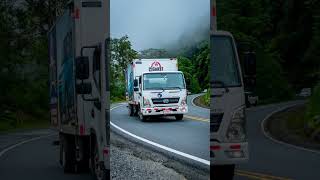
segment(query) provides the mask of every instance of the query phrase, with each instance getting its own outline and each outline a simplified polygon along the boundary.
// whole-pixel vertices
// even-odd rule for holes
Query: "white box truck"
[[[126,76],[128,107],[130,116],[138,115],[142,121],[147,120],[148,117],[155,116],[174,116],[178,120],[182,120],[184,114],[188,113],[186,83],[182,72],[178,71],[178,63],[176,58],[169,59],[134,59],[128,66],[126,72]]]
[[[53,26],[50,30],[48,36],[49,41],[50,105],[51,123],[52,127],[59,131],[60,149],[60,162],[65,172],[77,172],[90,168],[97,179],[109,179],[110,170],[109,161],[109,149],[110,145],[109,140],[109,99],[110,95],[109,90],[108,69],[110,48],[109,47],[109,0],[71,0],[67,5],[62,15],[58,18]]]
[[[211,54],[211,78],[210,82],[211,90],[210,133],[210,159],[212,179],[232,179],[234,175],[235,165],[240,163],[247,162],[249,157],[248,146],[248,141],[246,128],[245,97],[243,75],[236,46],[235,41],[231,33],[224,31],[216,31],[216,4],[215,0],[211,0],[211,32],[210,36]],[[255,59],[251,57],[252,58],[245,58],[244,73],[246,73],[248,78],[256,77],[252,74],[255,73]]]

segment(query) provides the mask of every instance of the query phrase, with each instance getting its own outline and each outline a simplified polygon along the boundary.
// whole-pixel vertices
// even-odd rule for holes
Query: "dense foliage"
[[[120,101],[125,99],[126,86],[125,81],[125,71],[129,63],[134,59],[138,57],[138,53],[134,50],[132,48],[128,36],[126,36],[119,38],[115,38],[111,40],[111,68],[110,72],[111,76],[110,81],[111,97],[111,101],[115,102],[116,101]]]
[[[320,78],[319,70],[320,68],[319,58],[320,36],[320,1],[309,0],[305,1],[295,0],[283,0],[279,1],[265,0],[254,0],[250,1],[242,0],[226,0],[222,1],[217,1],[218,11],[218,29],[226,30],[233,33],[238,42],[249,42],[253,47],[257,53],[258,57],[257,68],[258,72],[257,81],[257,93],[263,99],[267,99],[272,101],[288,99],[298,90],[304,87],[311,87],[315,85]]]
[[[54,21],[55,17],[54,12],[62,7],[66,0],[58,0],[54,2],[47,0],[27,0],[23,1],[0,1],[0,80],[1,84],[0,93],[0,129],[8,129],[18,127],[35,120],[39,120],[49,122],[48,117],[48,72],[48,62],[47,33],[50,26]]]

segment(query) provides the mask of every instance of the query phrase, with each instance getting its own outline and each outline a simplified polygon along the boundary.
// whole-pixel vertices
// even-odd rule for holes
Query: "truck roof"
[[[181,71],[155,71],[153,72],[143,72],[143,74],[151,74],[164,73],[184,73]]]
[[[162,60],[177,60],[177,58],[150,58],[148,59],[135,59],[132,61],[146,61],[157,60],[161,61]]]
[[[210,35],[221,35],[232,36],[232,34],[230,32],[226,31],[210,31]]]

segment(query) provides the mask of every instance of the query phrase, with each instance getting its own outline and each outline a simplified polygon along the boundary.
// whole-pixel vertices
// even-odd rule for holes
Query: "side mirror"
[[[256,54],[253,52],[246,52],[244,55],[244,72],[245,76],[255,76],[256,74]]]
[[[89,58],[86,56],[81,56],[76,58],[76,78],[80,80],[84,80],[89,78]]]
[[[76,90],[77,94],[83,94],[81,95],[87,94],[91,94],[92,90],[92,88],[91,83],[80,83],[82,84],[77,84],[76,86]]]
[[[134,81],[134,87],[138,87],[138,80],[136,78]]]
[[[139,89],[138,87],[134,87],[134,91],[136,92],[140,90]]]

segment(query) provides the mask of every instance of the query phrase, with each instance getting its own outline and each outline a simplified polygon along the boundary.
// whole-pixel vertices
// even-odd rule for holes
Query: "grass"
[[[195,98],[194,103],[199,106],[207,108],[210,108],[210,93],[209,91],[207,92],[203,95],[199,96],[200,97]]]
[[[306,108],[305,106],[301,106],[301,107],[296,108],[290,111],[285,112],[283,118],[285,118],[285,123],[288,130],[289,131],[301,135],[305,136],[304,132],[304,128],[306,120],[305,121],[304,115],[305,117]]]
[[[111,97],[111,102],[112,104],[115,103],[119,103],[124,102],[127,100],[125,98],[121,97]]]
[[[25,115],[18,117],[20,118],[16,118],[17,116],[13,113],[8,116],[0,118],[0,132],[2,133],[19,131],[21,130],[25,130],[38,129],[49,128],[50,124],[49,118],[48,117],[42,116],[42,118],[34,117],[35,116]]]
[[[301,136],[311,138],[313,139],[314,138],[310,136],[319,128],[319,121],[318,124],[315,124],[312,119],[308,119],[306,115],[307,113],[308,115],[308,105],[306,106],[304,106],[296,108],[295,109],[288,112],[285,112],[283,116],[281,116],[285,119],[286,127],[288,130],[288,131]]]
[[[206,94],[200,97],[200,103],[206,106],[206,107],[210,107],[210,90],[206,92]]]

